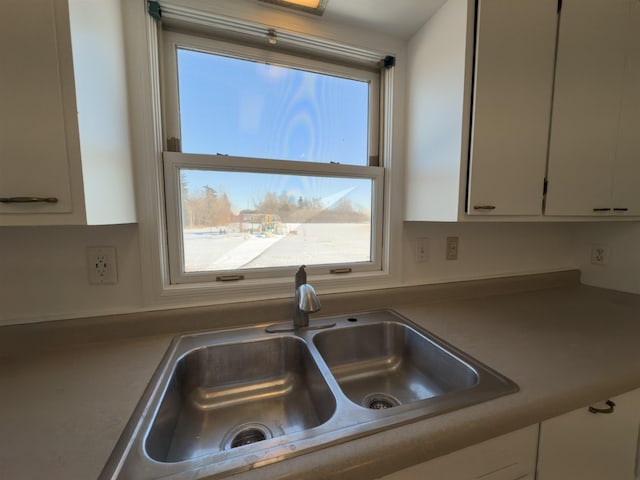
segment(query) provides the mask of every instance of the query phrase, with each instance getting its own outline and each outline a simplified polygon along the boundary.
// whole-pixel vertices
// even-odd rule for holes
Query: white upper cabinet
[[[548,220],[640,217],[640,0],[449,0],[408,43],[407,160],[405,182],[405,221],[466,221],[492,217],[499,220]]]
[[[467,212],[471,215],[541,215],[546,167],[557,27],[557,0],[516,1],[510,0],[480,0],[478,4],[472,126]]]
[[[560,17],[557,60],[548,166],[548,189],[545,214],[552,215],[640,215],[640,99],[640,2],[636,0],[564,0]]]
[[[75,102],[65,102],[65,97],[73,93],[73,74],[70,56],[58,55],[59,44],[66,45],[70,52],[70,39],[68,29],[60,28],[64,21],[64,12],[56,11],[52,2],[11,0],[3,8],[3,25],[0,31],[0,103],[2,107],[0,114],[0,197],[41,197],[45,199],[57,199],[57,203],[44,202],[27,205],[0,203],[0,221],[4,223],[4,214],[16,212],[37,212],[70,213],[72,209],[71,174],[81,179],[81,173],[70,164],[69,159],[78,155],[78,151],[69,151],[77,141],[77,131],[65,127],[68,120],[75,114]],[[70,86],[71,90],[63,93],[63,86]]]
[[[474,5],[470,0],[448,0],[420,30],[409,40],[407,67],[407,106],[405,184],[405,220],[455,221],[464,208],[469,135],[469,126],[473,52],[473,42]]]
[[[631,13],[628,18],[629,26],[627,30],[625,71],[623,82],[619,132],[613,175],[612,200],[611,205],[615,212],[625,212],[631,215],[640,215],[640,1],[631,1]]]
[[[405,220],[455,221],[464,219],[466,215],[513,216],[542,216],[543,196],[551,105],[557,26],[557,0],[481,0],[477,2],[466,0],[449,0],[409,42],[407,150]]]
[[[119,0],[92,2],[79,0],[6,0],[3,4],[3,25],[0,32],[0,156],[0,225],[36,225],[128,223],[136,221],[130,148],[125,65],[120,6]]]

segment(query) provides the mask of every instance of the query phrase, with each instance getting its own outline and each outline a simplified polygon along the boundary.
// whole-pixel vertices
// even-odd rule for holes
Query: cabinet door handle
[[[605,402],[607,406],[608,404],[608,408],[601,409],[590,406],[588,409],[589,412],[594,414],[599,413],[606,414],[610,414],[614,412],[614,408],[616,405],[613,401],[609,400]]]
[[[609,211],[612,209],[610,208],[593,208],[593,211],[596,212],[604,212]]]
[[[491,205],[476,205],[472,208],[475,210],[495,210],[496,208],[495,206]]]
[[[628,208],[613,208],[613,211],[620,212],[625,212],[629,210]]]
[[[0,203],[57,203],[59,198],[53,197],[30,197],[25,196],[21,197],[0,197]]]

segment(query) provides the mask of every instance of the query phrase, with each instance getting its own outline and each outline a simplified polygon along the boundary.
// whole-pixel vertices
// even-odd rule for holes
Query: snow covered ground
[[[370,224],[328,224],[312,223],[310,224],[288,224],[289,235],[244,234],[236,232],[220,232],[218,228],[185,230],[184,234],[185,260],[185,271],[190,272],[214,270],[232,270],[244,268],[254,268],[308,264],[316,264],[361,262],[370,260]]]

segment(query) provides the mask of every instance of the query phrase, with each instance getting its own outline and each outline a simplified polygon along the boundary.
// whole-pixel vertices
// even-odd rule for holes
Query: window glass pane
[[[219,171],[180,169],[184,256],[183,263],[185,272],[215,271],[284,266],[352,263],[371,261],[371,209],[373,180],[369,179]]]
[[[368,124],[369,84],[365,82],[184,49],[177,49],[182,151],[186,153],[217,154],[246,157],[360,165],[368,165]]]

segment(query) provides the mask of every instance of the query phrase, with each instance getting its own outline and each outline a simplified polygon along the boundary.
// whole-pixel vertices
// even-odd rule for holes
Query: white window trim
[[[159,26],[147,13],[147,0],[123,1],[123,18],[126,36],[133,156],[137,159],[134,165],[136,177],[143,300],[141,311],[177,307],[217,304],[292,297],[292,284],[290,279],[277,279],[268,283],[252,280],[237,284],[203,284],[171,285],[169,281],[162,162],[163,138],[160,102],[160,77]],[[319,294],[397,287],[402,285],[402,168],[403,142],[393,141],[403,136],[405,67],[383,71],[385,77],[381,108],[386,112],[380,134],[385,140],[382,155],[385,159],[384,233],[383,268],[380,272],[354,273],[346,276],[324,275],[310,278]],[[300,24],[307,21],[291,14],[279,13],[264,28],[278,28],[279,33],[287,28],[310,31],[312,35],[303,35],[310,40],[319,39],[321,44],[332,43],[345,45],[350,51],[365,52],[378,58],[392,54],[400,63],[406,59],[406,43],[371,31],[347,26],[333,26],[307,29]],[[203,14],[221,18],[225,15],[240,15],[248,21],[259,25],[263,20],[253,6],[207,2],[206,6],[197,0],[163,0],[164,11],[175,5],[195,18]]]

